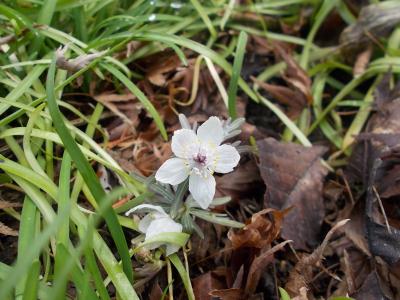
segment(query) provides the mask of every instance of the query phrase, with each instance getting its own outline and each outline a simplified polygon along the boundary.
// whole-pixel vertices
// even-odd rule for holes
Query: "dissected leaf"
[[[282,210],[290,207],[294,207],[285,217],[282,224],[281,236],[287,239],[293,240],[295,248],[307,250],[318,242],[318,236],[324,215],[324,208],[322,194],[323,180],[328,171],[320,162],[322,154],[326,152],[326,148],[317,146],[307,148],[296,144],[279,142],[272,138],[268,138],[257,142],[260,156],[260,172],[267,188],[264,201],[266,207],[270,207]]]

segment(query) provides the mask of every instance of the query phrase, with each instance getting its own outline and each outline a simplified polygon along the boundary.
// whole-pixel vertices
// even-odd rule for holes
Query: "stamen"
[[[194,154],[193,160],[197,163],[203,166],[207,165],[206,164],[207,159],[206,155],[203,154],[199,152],[195,156]]]

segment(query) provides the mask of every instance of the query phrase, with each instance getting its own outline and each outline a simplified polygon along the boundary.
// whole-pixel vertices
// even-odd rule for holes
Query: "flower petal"
[[[197,131],[197,135],[201,143],[214,147],[218,146],[222,143],[224,135],[224,131],[220,119],[217,117],[211,117],[199,127]]]
[[[177,252],[178,251],[180,247],[179,245],[171,244],[166,244],[166,256],[168,256],[172,254]]]
[[[176,185],[182,182],[187,178],[189,174],[189,170],[185,160],[180,158],[171,158],[166,161],[157,171],[155,176],[156,180],[166,184]]]
[[[195,201],[199,204],[201,208],[206,209],[211,203],[215,194],[216,183],[214,178],[211,174],[207,172],[207,175],[192,173],[189,178],[189,189]]]
[[[187,129],[180,129],[176,131],[175,131],[173,136],[172,139],[171,147],[173,152],[177,157],[182,158],[191,158],[194,152],[197,150],[199,142],[197,137],[193,130]]]
[[[229,145],[222,145],[216,148],[214,155],[215,167],[214,171],[220,173],[227,173],[233,171],[233,168],[236,167],[239,162],[240,158],[240,156],[237,150],[233,146]]]
[[[175,232],[182,232],[182,225],[174,221],[168,216],[166,217],[160,217],[153,220],[148,227],[146,231],[146,236],[145,240],[162,233]],[[175,248],[175,245],[170,245],[173,247],[169,249],[170,244],[166,244],[166,249],[167,255],[169,255],[179,250],[179,246]],[[159,248],[162,244],[158,242],[146,245],[146,248],[150,250],[154,249]]]
[[[162,233],[171,232],[182,232],[182,225],[174,221],[169,217],[163,217],[153,220],[153,221],[147,229],[146,235],[146,239]]]
[[[137,206],[136,206],[126,212],[125,215],[127,215],[127,216],[133,212],[137,211],[144,212],[150,212],[155,211],[162,215],[168,216],[164,210],[161,206],[159,206],[148,204],[142,204]]]
[[[147,231],[149,227],[154,220],[152,214],[148,214],[140,220],[138,226],[139,231],[146,234]]]

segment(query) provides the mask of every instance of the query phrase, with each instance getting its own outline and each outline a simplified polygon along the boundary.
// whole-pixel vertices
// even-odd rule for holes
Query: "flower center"
[[[201,153],[197,153],[197,154],[193,156],[193,159],[194,161],[202,166],[205,166],[206,165],[207,159],[206,155],[205,155]]]

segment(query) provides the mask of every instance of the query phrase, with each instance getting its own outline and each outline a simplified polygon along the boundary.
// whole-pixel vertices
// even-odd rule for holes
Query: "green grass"
[[[153,121],[163,139],[168,140],[164,117],[147,93],[139,88],[138,81],[146,75],[143,71],[135,67],[136,63],[150,56],[167,50],[174,51],[184,66],[188,64],[189,56],[196,58],[195,73],[191,92],[197,94],[200,70],[211,73],[231,117],[237,117],[238,96],[245,97],[271,110],[285,127],[287,139],[312,147],[314,134],[317,130],[339,155],[327,164],[334,165],[350,156],[355,135],[361,132],[368,119],[374,90],[382,75],[390,70],[395,78],[400,71],[400,29],[395,30],[385,43],[386,53],[373,58],[364,73],[347,81],[332,77],[336,70],[351,76],[352,65],[346,64],[335,47],[321,48],[313,43],[321,25],[333,9],[338,9],[341,18],[349,25],[356,20],[342,1],[316,0],[287,0],[251,1],[247,4],[238,5],[233,1],[183,1],[180,9],[171,8],[169,1],[156,1],[156,6],[147,0],[130,1],[126,0],[70,0],[52,1],[4,0],[0,6],[0,39],[6,35],[14,38],[0,49],[0,139],[3,144],[0,154],[0,184],[11,181],[21,189],[25,195],[20,216],[17,256],[13,265],[0,264],[0,299],[51,299],[66,298],[67,292],[72,289],[80,299],[111,299],[110,284],[114,286],[118,299],[137,299],[132,263],[139,248],[131,249],[124,230],[137,231],[137,225],[132,219],[122,216],[125,211],[143,202],[149,194],[144,185],[125,172],[103,147],[107,140],[101,121],[104,110],[103,105],[93,102],[93,111],[83,113],[66,100],[65,93],[76,92],[88,93],[91,81],[98,88],[106,84],[117,91],[127,90],[133,94]],[[241,78],[241,73],[245,68],[246,47],[253,36],[265,38],[270,42],[285,42],[293,45],[295,58],[312,79],[313,104],[307,108],[302,120],[291,120],[275,99],[268,99],[255,82]],[[253,13],[257,16],[278,16],[287,23],[298,21],[300,11],[306,6],[312,10],[308,34],[304,37],[285,34],[273,24],[257,20],[243,22],[234,16],[240,13]],[[80,55],[106,52],[78,71],[70,72],[57,68],[54,56],[56,48],[68,45],[67,57],[74,58]],[[124,185],[122,189],[106,195],[93,169],[93,164],[101,164],[119,175]],[[168,258],[176,270],[174,280],[181,280],[190,300],[194,298],[187,263],[182,263],[178,254]],[[256,76],[260,82],[280,77],[287,64],[278,61],[266,67]],[[171,237],[159,236],[152,242],[169,241],[183,246],[189,238],[187,234]],[[115,58],[133,40],[143,45],[128,57]],[[122,207],[115,210],[110,205],[122,195],[132,195],[132,199]],[[107,240],[96,230],[104,220],[111,237]],[[358,110],[355,116],[343,117],[339,111],[345,107],[351,107]],[[90,204],[93,209],[92,213],[82,209],[82,201]],[[227,225],[239,227],[239,223],[225,221]],[[76,88],[77,80],[82,80],[82,87]],[[196,100],[194,96],[187,103],[176,104],[187,105]],[[199,213],[205,220],[212,220],[209,216]],[[79,119],[79,126],[72,123],[72,119]]]

